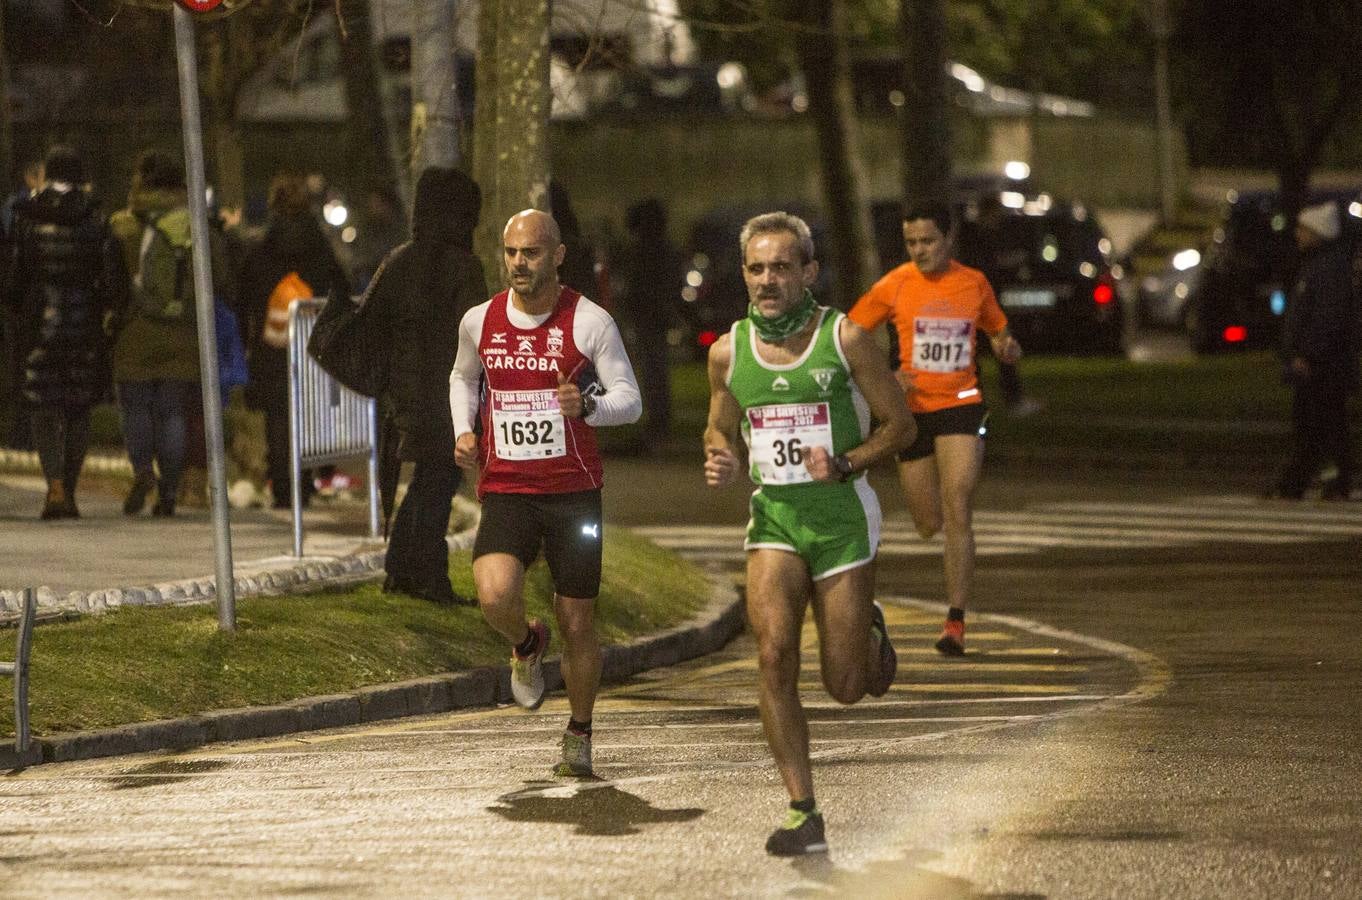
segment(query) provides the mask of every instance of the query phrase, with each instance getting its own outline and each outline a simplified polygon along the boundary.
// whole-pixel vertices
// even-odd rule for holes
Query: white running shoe
[[[553,774],[557,777],[571,777],[588,778],[593,777],[594,773],[592,766],[591,734],[577,734],[571,731],[564,731],[562,745],[562,760],[555,766]]]
[[[537,709],[542,703],[546,692],[543,674],[542,660],[550,641],[550,629],[546,624],[536,619],[529,623],[529,631],[536,636],[536,649],[530,656],[521,659],[513,650],[510,664],[511,668],[510,687],[515,702],[522,707],[531,710]]]

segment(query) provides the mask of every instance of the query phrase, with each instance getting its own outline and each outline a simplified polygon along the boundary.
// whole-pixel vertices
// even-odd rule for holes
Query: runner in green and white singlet
[[[814,801],[807,723],[799,698],[800,635],[807,606],[812,602],[818,629],[822,680],[829,694],[844,704],[887,693],[897,668],[882,610],[873,602],[874,558],[880,525],[878,504],[864,477],[866,467],[911,443],[916,429],[901,391],[878,347],[847,317],[817,305],[808,290],[819,272],[807,223],[787,213],[768,213],[748,221],[739,236],[744,278],[751,302],[748,316],[711,347],[708,366],[711,396],[705,439],[705,477],[712,488],[730,483],[740,471],[738,452],[746,441],[752,478],[756,483],[746,541],[748,618],[758,646],[760,708],[765,734],[791,801],[784,823],[766,840],[767,853],[785,856],[827,851],[823,818]]]
[[[749,319],[740,320],[732,327],[732,366],[727,385],[743,411],[741,433],[748,447],[751,479],[759,487],[751,499],[752,514],[744,549],[769,548],[789,551],[803,557],[814,581],[872,560],[879,540],[881,516],[877,498],[861,471],[842,482],[816,481],[803,462],[811,447],[824,447],[834,458],[864,443],[869,433],[870,411],[851,376],[839,335],[845,316],[824,307],[816,307],[814,337],[794,364],[780,365],[762,361],[756,349],[756,331]]]

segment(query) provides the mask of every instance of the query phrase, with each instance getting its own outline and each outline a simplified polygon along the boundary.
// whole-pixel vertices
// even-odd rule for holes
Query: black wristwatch
[[[583,421],[595,412],[597,406],[595,396],[590,394],[584,394],[581,399],[582,407],[580,417]]]
[[[832,465],[834,469],[838,474],[838,481],[845,482],[855,473],[855,469],[846,454],[837,454],[832,459]]]

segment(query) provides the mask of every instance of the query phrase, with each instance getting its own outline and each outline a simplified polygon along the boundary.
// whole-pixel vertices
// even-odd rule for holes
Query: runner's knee
[[[914,515],[913,520],[917,532],[922,539],[930,539],[942,530],[943,522],[939,510],[935,515]]]
[[[593,601],[573,598],[556,598],[556,615],[564,641],[570,643],[575,643],[595,637]]]
[[[758,652],[759,670],[765,678],[781,678],[797,675],[800,657],[800,647],[796,644],[791,644],[780,641],[760,641]]]
[[[823,676],[824,686],[830,696],[838,702],[847,705],[854,704],[864,697],[866,692],[865,675],[863,670],[853,666],[836,672],[825,671]]]

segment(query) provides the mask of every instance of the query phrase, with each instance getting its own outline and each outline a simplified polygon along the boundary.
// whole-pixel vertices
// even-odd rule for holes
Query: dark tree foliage
[[[1356,134],[1362,112],[1362,4],[1355,0],[1298,0],[1288,3],[1271,0],[1200,0],[1182,3],[1174,38],[1184,68],[1183,93],[1187,109],[1188,130],[1194,162],[1204,165],[1259,166],[1276,171],[1288,206],[1306,190],[1311,172],[1320,165],[1331,140],[1344,133]]]

